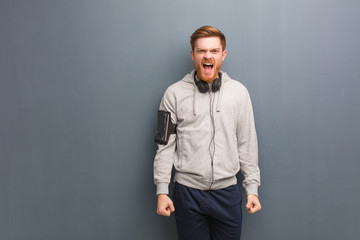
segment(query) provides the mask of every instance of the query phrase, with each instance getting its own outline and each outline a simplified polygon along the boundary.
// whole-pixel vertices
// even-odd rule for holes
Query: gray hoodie
[[[260,183],[260,171],[258,165],[258,154],[257,139],[251,102],[247,89],[239,82],[231,79],[226,73],[222,72],[222,84],[220,90],[214,93],[210,91],[206,93],[200,93],[194,82],[194,70],[181,80],[168,87],[161,101],[160,110],[170,111],[172,123],[177,124],[177,134],[171,134],[167,145],[159,145],[154,161],[154,181],[157,187],[157,194],[168,194],[168,186],[170,182],[173,165],[175,169],[174,181],[186,186],[202,190],[215,190],[224,188],[237,183],[236,174],[240,171],[244,177],[243,186],[248,194],[259,195],[257,190]]]

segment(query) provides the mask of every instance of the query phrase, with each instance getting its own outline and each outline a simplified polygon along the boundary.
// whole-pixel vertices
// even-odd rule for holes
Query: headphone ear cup
[[[194,74],[194,81],[196,85],[198,88],[198,89],[201,93],[205,93],[209,91],[209,87],[208,83],[204,82],[206,81],[201,80],[197,80],[196,77],[196,71]]]
[[[221,86],[221,80],[220,78],[216,78],[213,82],[212,87],[212,91],[215,92],[219,90]]]
[[[209,91],[209,87],[208,83],[202,80],[198,81],[196,81],[196,84],[198,88],[201,93],[205,93]]]

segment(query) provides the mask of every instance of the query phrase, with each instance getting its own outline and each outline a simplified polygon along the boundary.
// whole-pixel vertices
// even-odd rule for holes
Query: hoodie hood
[[[195,70],[192,70],[189,74],[185,75],[182,81],[192,84],[193,84],[194,88],[193,89],[193,114],[196,115],[197,115],[197,111],[196,102],[197,96],[199,96],[199,94],[206,94],[200,92],[194,81],[194,78]],[[226,82],[230,80],[230,78],[225,72],[221,71],[220,70],[221,76],[221,80],[222,82],[219,91],[218,91],[214,93],[219,95],[217,99],[216,107],[216,111],[219,112],[221,111],[221,107],[222,97],[224,86],[226,83]]]

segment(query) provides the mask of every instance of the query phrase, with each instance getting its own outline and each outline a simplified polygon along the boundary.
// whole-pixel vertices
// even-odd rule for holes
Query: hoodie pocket
[[[182,168],[183,154],[183,139],[182,137],[178,137],[177,140],[177,142],[178,140],[177,145],[178,161],[176,165],[177,170]]]

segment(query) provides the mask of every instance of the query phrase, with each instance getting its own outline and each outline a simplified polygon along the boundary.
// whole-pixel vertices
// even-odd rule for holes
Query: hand
[[[248,194],[247,196],[247,200],[246,209],[248,212],[252,214],[256,212],[261,210],[261,205],[258,196],[252,194]]]
[[[157,213],[159,215],[170,217],[171,213],[175,211],[175,209],[172,200],[165,194],[160,194],[156,196],[158,196]]]

